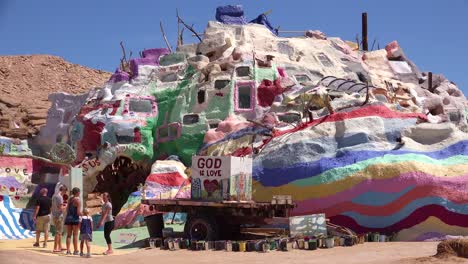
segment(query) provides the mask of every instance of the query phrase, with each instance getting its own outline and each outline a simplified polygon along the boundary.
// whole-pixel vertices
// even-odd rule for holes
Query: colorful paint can
[[[380,234],[378,233],[373,233],[372,236],[372,241],[375,242],[379,242],[380,238]]]
[[[197,241],[190,241],[190,250],[196,251],[197,249]]]
[[[230,241],[226,241],[225,248],[225,250],[229,252],[233,251],[233,243]]]
[[[352,246],[354,245],[354,241],[352,237],[345,237],[344,240],[344,246]]]
[[[317,240],[315,239],[310,239],[307,244],[308,246],[308,250],[316,250],[317,248]]]
[[[304,249],[305,245],[305,240],[303,239],[298,239],[297,241],[298,249]]]
[[[239,243],[239,251],[241,252],[245,252],[246,250],[246,242],[242,241],[240,242]]]
[[[246,252],[252,252],[256,251],[255,244],[257,243],[254,241],[247,241],[246,244]]]
[[[206,250],[205,243],[205,241],[197,241],[196,248],[197,246],[197,250]]]
[[[267,241],[261,241],[260,244],[261,252],[265,253],[270,251],[270,243]]]
[[[334,246],[335,238],[333,237],[329,237],[325,239],[325,244],[326,248],[333,248]]]
[[[240,250],[239,242],[234,241],[231,245],[232,245],[232,251],[235,252],[239,252]]]

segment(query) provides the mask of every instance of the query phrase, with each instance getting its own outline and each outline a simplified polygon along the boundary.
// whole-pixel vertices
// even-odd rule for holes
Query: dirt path
[[[436,253],[437,242],[392,242],[390,243],[368,243],[351,247],[339,247],[331,249],[321,249],[314,251],[295,250],[291,252],[280,252],[258,253],[250,252],[246,253],[230,252],[219,252],[209,251],[197,252],[182,250],[173,252],[156,249],[142,249],[128,254],[112,256],[100,256],[96,255],[89,259],[74,257],[59,256],[50,254],[45,255],[31,250],[0,250],[0,258],[3,263],[14,264],[45,263],[49,264],[78,263],[111,263],[115,264],[122,263],[153,263],[156,261],[159,263],[219,263],[235,262],[240,263],[266,263],[270,264],[277,263],[360,263],[453,263],[467,263],[468,260],[455,258],[441,260],[429,257]]]

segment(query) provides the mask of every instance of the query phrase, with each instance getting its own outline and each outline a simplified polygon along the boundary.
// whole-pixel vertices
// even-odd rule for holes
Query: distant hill
[[[0,56],[0,135],[11,137],[25,138],[38,132],[40,127],[46,123],[47,112],[50,105],[48,101],[48,94],[60,91],[72,94],[79,94],[87,91],[91,88],[101,85],[110,78],[111,73],[99,70],[92,69],[65,61],[63,58],[49,55],[22,55],[20,56]]]

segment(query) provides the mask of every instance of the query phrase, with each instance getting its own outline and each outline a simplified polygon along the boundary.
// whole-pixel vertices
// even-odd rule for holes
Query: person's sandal
[[[39,247],[39,242],[38,244],[37,242],[33,244],[33,247]]]
[[[47,247],[47,243],[43,243],[43,248],[46,248]]]
[[[81,251],[80,256],[81,257],[85,256],[84,255]]]
[[[90,258],[91,256],[91,254],[89,253],[85,255],[87,257],[85,258]]]
[[[71,255],[71,253],[72,252],[68,251],[67,250],[66,255]]]
[[[79,255],[81,253],[79,251],[75,251],[74,250],[73,255]]]

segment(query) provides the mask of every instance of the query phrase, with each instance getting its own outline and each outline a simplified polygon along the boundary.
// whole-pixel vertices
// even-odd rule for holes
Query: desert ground
[[[92,258],[88,259],[75,256],[66,256],[62,254],[51,254],[51,242],[48,248],[33,248],[30,239],[19,241],[0,241],[0,264],[19,264],[42,263],[52,264],[59,263],[111,263],[115,264],[122,263],[148,263],[157,261],[159,263],[185,263],[189,261],[193,263],[224,263],[234,260],[238,263],[336,263],[344,262],[349,263],[464,263],[468,263],[466,259],[452,257],[443,259],[432,257],[436,252],[437,242],[399,242],[377,243],[367,243],[349,247],[337,247],[330,249],[320,249],[313,251],[295,250],[288,252],[271,251],[266,253],[248,252],[190,251],[186,250],[168,251],[157,249],[138,249],[134,248],[126,249],[117,249],[115,255],[105,256],[99,254],[104,248],[100,246],[95,246]]]

